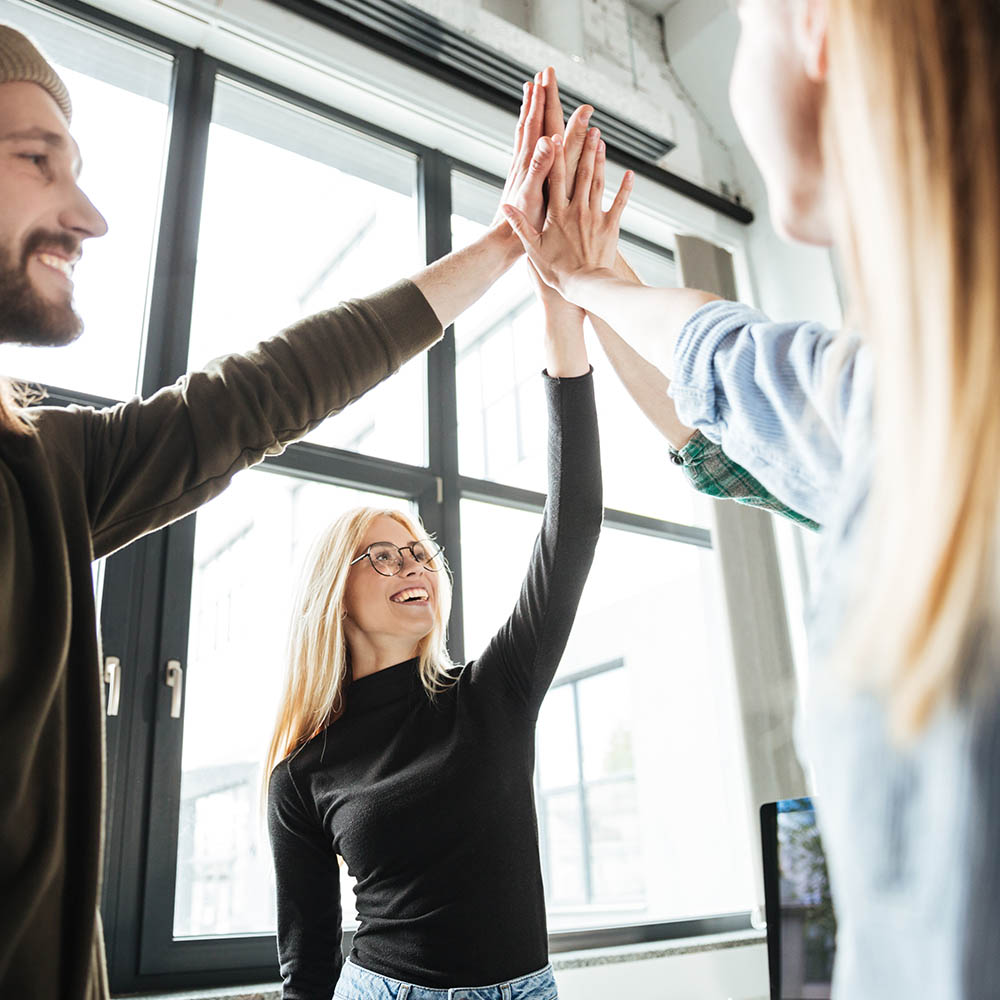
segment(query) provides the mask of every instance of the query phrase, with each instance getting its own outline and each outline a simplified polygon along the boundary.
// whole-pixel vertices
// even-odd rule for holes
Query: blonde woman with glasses
[[[799,742],[812,766],[838,924],[834,996],[851,1000],[996,1000],[1000,989],[1000,384],[1000,7],[995,0],[741,0],[742,32],[729,91],[738,123],[765,179],[775,224],[790,238],[836,248],[850,278],[849,332],[834,334],[815,323],[774,323],[756,310],[695,291],[641,288],[620,279],[588,251],[588,233],[552,213],[543,228],[510,213],[533,263],[548,283],[627,337],[634,330],[676,338],[671,389],[680,420],[719,444],[781,501],[826,527],[810,624],[812,674]]]
[[[452,665],[444,643],[451,593],[443,554],[414,518],[398,512],[363,507],[343,515],[323,534],[309,558],[292,626],[288,675],[269,756],[268,818],[276,875],[279,955],[285,1000],[370,1000],[448,1000],[458,988],[467,1000],[552,1000],[557,992],[547,957],[547,932],[533,795],[534,730],[539,708],[564,649],[594,553],[602,517],[600,458],[591,371],[584,344],[582,311],[541,285],[545,330],[549,492],[541,528],[515,609],[478,658],[462,668]],[[605,252],[614,257],[624,192],[608,214],[601,210],[603,148],[592,142],[582,159],[571,210],[595,215]],[[341,960],[340,855],[354,877],[359,925],[348,962]],[[561,150],[548,145],[543,154],[562,160]]]

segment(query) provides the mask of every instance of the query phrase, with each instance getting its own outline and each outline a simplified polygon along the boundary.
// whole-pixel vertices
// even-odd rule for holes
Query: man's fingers
[[[593,108],[587,104],[577,108],[571,116],[565,130],[564,142],[568,183],[567,190],[567,197],[571,197],[574,190],[577,167],[587,134],[591,117],[593,113]]]
[[[573,199],[574,203],[581,204],[589,204],[591,187],[595,164],[597,150],[600,139],[599,130],[595,128],[589,131],[581,154],[577,171]]]
[[[606,216],[607,221],[614,226],[618,226],[623,212],[631,194],[634,184],[634,171],[628,170],[625,174],[614,200]]]
[[[603,207],[603,198],[605,183],[605,162],[606,146],[602,139],[598,144],[595,159],[594,171],[590,188],[590,207],[592,212],[600,212]]]
[[[545,88],[545,104],[544,133],[551,136],[557,133],[562,134],[565,126],[562,107],[559,98],[558,86],[554,67],[548,66],[542,73],[542,82]]]

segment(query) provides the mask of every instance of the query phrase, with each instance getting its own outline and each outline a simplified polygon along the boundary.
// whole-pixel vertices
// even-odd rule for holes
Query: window
[[[476,656],[513,604],[545,501],[541,318],[527,274],[518,266],[462,317],[442,343],[279,456],[240,476],[226,493],[196,514],[111,556],[97,576],[105,653],[122,662],[121,714],[108,722],[109,780],[103,915],[114,992],[262,981],[276,976],[272,866],[258,807],[260,769],[280,683],[291,597],[308,542],[347,505],[369,503],[415,510],[446,546],[456,581],[450,647],[457,660]],[[243,349],[312,311],[389,284],[481,232],[496,212],[500,180],[400,135],[391,134],[187,47],[76,4],[0,0],[0,15],[31,32],[65,72],[75,103],[74,129],[86,163],[83,184],[110,222],[110,236],[88,245],[78,276],[78,305],[89,326],[80,343],[62,351],[5,350],[3,371],[44,383],[55,403],[114,400],[157,389],[224,352]],[[570,641],[539,723],[536,794],[552,932],[747,911],[751,895],[738,754],[706,505],[670,469],[665,443],[638,414],[592,341],[603,449],[607,522]],[[641,276],[663,286],[676,281],[672,251],[626,234],[625,252]],[[354,920],[350,876],[343,870],[345,925]],[[165,668],[175,661],[183,672],[183,689],[167,687]]]
[[[30,381],[112,399],[126,399],[138,390],[149,280],[154,251],[168,128],[173,62],[168,53],[118,37],[28,3],[0,0],[0,19],[30,33],[43,44],[71,93],[74,109],[72,131],[83,153],[82,187],[107,220],[113,238],[89,241],[75,272],[76,305],[86,324],[86,335],[73,344],[58,350],[4,347],[4,373]],[[121,150],[121,156],[100,155],[99,150]]]
[[[752,900],[750,845],[744,814],[741,755],[716,568],[704,536],[696,543],[668,538],[668,530],[615,526],[621,514],[607,509],[601,539],[561,665],[540,713],[537,740],[537,801],[552,932],[630,923],[654,923],[749,910]],[[472,657],[484,647],[514,603],[540,522],[539,514],[479,501],[462,501],[463,588],[467,653]],[[498,535],[506,540],[502,549],[491,543]]]
[[[260,812],[261,766],[272,729],[285,666],[285,640],[303,562],[313,539],[344,510],[364,504],[390,508],[408,508],[410,504],[395,498],[255,470],[240,477],[216,500],[197,515],[187,657],[174,927],[175,937],[273,932],[275,928],[271,855]]]
[[[536,778],[538,793],[537,803],[548,904],[556,925],[575,926],[578,911],[644,902],[646,881],[641,866],[638,801],[635,777],[629,679],[620,659],[556,681],[547,696],[539,719]]]
[[[543,319],[525,266],[519,262],[456,322],[459,458],[462,475],[537,491],[545,490],[545,436],[537,430],[545,426],[544,401],[536,385],[543,366],[541,335]],[[595,337],[588,337],[588,349],[597,373],[595,384],[601,433],[606,505],[619,509],[701,527],[709,523],[708,500],[689,488],[670,463],[668,444],[643,416],[611,370]],[[495,184],[456,171],[452,183],[452,229],[454,246],[463,246],[482,233],[495,212],[500,190]],[[641,278],[649,283],[669,287],[677,283],[672,253],[625,233],[621,249]],[[661,350],[655,342],[640,347],[653,362],[664,363]]]
[[[408,153],[230,79],[220,78],[215,88],[202,209],[188,367],[197,369],[216,356],[248,347],[298,319],[349,298],[369,294],[417,270],[423,264],[417,198],[417,159]],[[419,355],[392,378],[310,435],[309,441],[414,464],[426,462],[425,420],[411,418],[425,412],[426,359]],[[399,400],[407,400],[410,419],[399,421]]]

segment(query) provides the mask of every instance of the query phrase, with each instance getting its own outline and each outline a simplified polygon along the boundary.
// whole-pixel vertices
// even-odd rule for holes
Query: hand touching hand
[[[582,105],[575,110],[567,123],[564,118],[555,71],[550,66],[535,76],[535,84],[541,83],[545,88],[543,135],[552,137],[562,134],[565,168],[564,178],[565,198],[570,199],[574,192],[578,166],[589,130],[589,125],[594,109],[589,105]],[[615,259],[614,270],[618,277],[637,283],[641,283],[619,251]],[[528,266],[540,298],[544,302],[557,293],[541,280],[533,265]],[[530,213],[525,214],[536,229],[542,229],[542,223],[536,223]],[[546,186],[551,190],[552,178],[550,174]]]
[[[502,207],[540,278],[570,301],[574,301],[574,284],[578,279],[603,271],[611,272],[616,260],[620,218],[632,188],[633,174],[627,171],[609,212],[604,213],[602,206],[605,176],[605,148],[597,129],[588,132],[580,159],[573,197],[566,196],[566,169],[564,145],[558,134],[550,140],[540,139],[539,145],[555,145],[555,153],[551,168],[549,204],[544,226],[540,232],[517,206],[507,203]]]
[[[514,141],[513,158],[493,225],[503,222],[502,206],[506,203],[514,204],[536,227],[541,227],[545,215],[544,186],[552,161],[553,147],[551,143],[539,143],[545,121],[547,94],[545,85],[541,81],[544,74],[538,73],[534,82],[524,84],[524,95]]]
[[[536,83],[541,82],[545,88],[544,128],[542,135],[550,136],[563,135],[566,167],[566,197],[570,198],[573,193],[578,165],[588,131],[590,120],[594,110],[591,105],[583,105],[577,108],[571,116],[569,122],[565,123],[555,71],[552,67],[548,67],[536,76]]]

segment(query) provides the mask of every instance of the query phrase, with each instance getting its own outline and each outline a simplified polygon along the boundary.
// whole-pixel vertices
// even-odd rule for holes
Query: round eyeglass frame
[[[439,572],[443,566],[443,560],[437,567],[429,564],[443,554],[443,546],[430,539],[420,539],[409,545],[401,547],[387,541],[372,542],[363,552],[348,564],[352,566],[367,558],[374,571],[385,577],[392,577],[398,575],[403,569],[406,563],[402,552],[409,551],[412,559],[417,565],[432,572]],[[386,573],[378,567],[371,557],[371,550],[378,546],[388,546],[396,550],[399,555],[399,566],[393,573]],[[416,557],[413,546],[422,546],[428,553],[427,559],[422,562]]]

